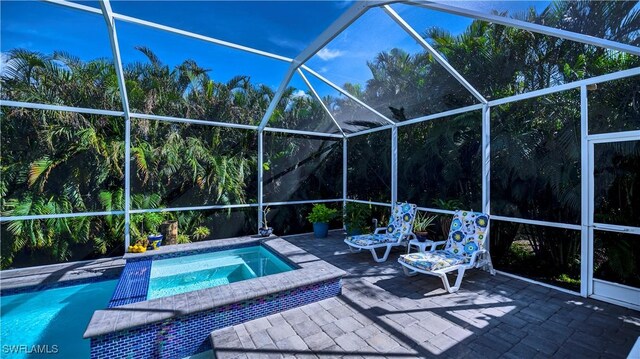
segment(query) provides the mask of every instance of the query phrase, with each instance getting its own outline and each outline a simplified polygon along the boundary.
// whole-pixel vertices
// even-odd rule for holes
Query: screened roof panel
[[[224,40],[289,57],[295,57],[350,6],[349,2],[335,1],[111,1],[114,12]]]
[[[288,85],[288,90],[282,98],[276,110],[273,114],[268,124],[269,128],[270,127],[327,133],[340,133],[339,129],[316,96],[307,85],[302,77],[296,72]]]
[[[93,14],[43,2],[3,1],[0,4],[1,13],[0,24],[0,46],[2,53],[2,75],[11,78],[2,89],[2,98],[10,100],[101,109],[118,110],[122,109],[117,82],[109,73],[114,71],[112,53],[103,15]]]
[[[401,121],[441,112],[477,103],[466,89],[419,44],[380,8],[372,8],[319,52],[308,62],[308,66],[351,93],[387,117],[396,121]]]
[[[332,115],[346,134],[390,124],[389,122],[374,113],[341,93],[330,86],[307,71],[302,71],[314,89],[319,95]]]
[[[510,17],[534,23],[614,41],[635,46],[640,46],[640,4],[636,1],[500,1],[445,1],[447,5],[453,6],[483,13]]]
[[[285,62],[144,26],[116,20],[116,25],[131,107],[133,112],[255,125],[259,124],[275,90],[283,79],[289,64]]]
[[[637,56],[550,36],[478,20],[474,21],[464,17],[446,14],[447,21],[437,21],[442,12],[409,5],[397,4],[391,6],[419,33],[442,54],[459,73],[487,99],[495,99],[560,85],[566,83],[639,66],[640,62]]]

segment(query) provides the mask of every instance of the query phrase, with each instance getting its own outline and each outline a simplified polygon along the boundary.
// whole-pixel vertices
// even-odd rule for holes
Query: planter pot
[[[346,230],[347,236],[351,236],[360,235],[362,234],[362,230],[359,228],[354,227],[346,226]]]
[[[428,240],[428,232],[415,232],[417,238],[419,242],[426,242],[424,241]]]
[[[317,238],[326,238],[328,234],[329,227],[329,223],[313,223],[314,235]]]
[[[266,227],[268,228],[261,227],[263,228],[259,228],[259,235],[263,237],[269,237],[273,232],[273,228],[271,227]]]
[[[153,248],[161,246],[163,238],[163,235],[149,235],[147,238],[149,242],[149,247]]]

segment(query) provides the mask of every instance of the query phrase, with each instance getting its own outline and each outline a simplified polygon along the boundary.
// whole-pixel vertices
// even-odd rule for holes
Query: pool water
[[[106,308],[117,283],[117,279],[50,289],[41,291],[10,295],[0,297],[1,323],[1,357],[16,358],[88,358],[90,354],[90,341],[83,339],[83,334],[95,310]]]
[[[253,278],[289,271],[294,268],[262,246],[258,245],[244,248],[165,259],[155,260],[152,263],[148,294],[147,299],[153,299],[218,286]]]

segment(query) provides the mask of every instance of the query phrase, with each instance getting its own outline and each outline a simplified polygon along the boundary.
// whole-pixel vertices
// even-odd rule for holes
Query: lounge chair
[[[492,264],[490,254],[484,247],[489,234],[489,215],[483,213],[467,211],[456,211],[452,221],[448,239],[444,241],[436,242],[431,251],[410,253],[400,256],[398,261],[403,267],[404,273],[410,276],[420,273],[437,276],[441,278],[445,288],[450,293],[454,293],[459,289],[466,269],[484,267],[488,268],[491,274],[495,274]],[[453,271],[458,271],[455,285],[451,287],[446,274]],[[436,246],[445,244],[444,249],[434,250]]]
[[[417,205],[413,204],[397,202],[392,208],[389,226],[376,229],[373,234],[358,235],[347,237],[344,241],[349,247],[352,252],[359,252],[363,250],[369,250],[376,262],[382,262],[386,261],[390,252],[392,247],[405,245],[410,239],[416,239],[415,235],[412,231],[415,218]],[[379,258],[375,249],[386,248],[383,257]]]

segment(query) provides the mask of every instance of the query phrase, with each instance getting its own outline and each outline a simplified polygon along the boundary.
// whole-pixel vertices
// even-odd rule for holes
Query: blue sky
[[[276,1],[213,1],[178,2],[170,1],[112,1],[113,11],[166,25],[176,27],[290,57],[294,57],[352,4],[348,1],[304,1],[298,2]],[[52,4],[29,1],[1,1],[1,48],[3,52],[18,47],[48,53],[58,50],[63,50],[87,60],[102,57],[111,59],[111,51],[103,18],[97,15],[76,11]],[[211,70],[211,75],[215,80],[225,81],[237,74],[251,75],[253,81],[277,87],[287,67],[286,63],[131,24],[117,22],[117,26],[123,62],[146,61],[145,57],[133,47],[146,46],[152,49],[164,63],[173,66],[187,59],[193,59],[203,67]],[[344,82],[365,83],[370,76],[365,63],[378,53],[398,46],[409,52],[421,51],[420,47],[388,18],[383,11],[376,9],[367,14],[330,43],[307,64],[341,86]],[[460,32],[470,23],[469,19],[402,5],[393,5],[395,9],[420,33],[431,26],[444,27],[455,34]],[[532,5],[541,10],[548,2],[515,1],[506,2],[481,1],[462,5],[486,11],[491,8],[520,12]],[[307,90],[305,85],[297,81],[291,85]],[[86,2],[91,6],[97,6],[96,2]]]

